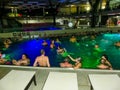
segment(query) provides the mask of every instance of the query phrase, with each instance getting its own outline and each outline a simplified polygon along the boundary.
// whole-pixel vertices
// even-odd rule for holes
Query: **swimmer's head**
[[[64,59],[65,62],[69,62],[69,59],[67,58]]]
[[[100,46],[97,44],[93,47],[98,48]]]

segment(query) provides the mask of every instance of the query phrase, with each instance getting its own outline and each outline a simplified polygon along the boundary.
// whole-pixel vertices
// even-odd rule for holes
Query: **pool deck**
[[[90,80],[89,82],[88,74],[118,74],[116,75],[120,76],[120,71],[118,70],[106,70],[90,69],[79,69],[75,70],[71,68],[51,68],[37,67],[21,66],[4,65],[3,65],[0,65],[0,79],[1,79],[8,73],[12,70],[25,70],[32,71],[36,71],[36,75],[35,73],[36,78],[37,86],[34,85],[34,83],[32,83],[29,89],[30,90],[42,90],[49,74],[49,72],[63,72],[67,73],[68,71],[68,73],[72,72],[77,74],[78,90],[92,90]]]
[[[21,30],[23,31],[17,31],[19,32],[15,31],[19,28],[12,28],[7,30],[12,32],[8,32],[0,33],[0,38],[10,38],[19,37],[20,35],[24,38],[31,36],[37,36],[44,37],[48,37],[61,36],[65,34],[78,34],[82,35],[82,34],[86,33],[90,34],[88,33],[119,33],[120,32],[120,28],[119,30],[120,27],[104,27],[102,28],[103,27],[99,28],[91,28],[83,27],[85,28],[71,29],[64,28],[61,30],[51,30],[37,31],[27,31]],[[14,33],[13,31],[14,29]]]

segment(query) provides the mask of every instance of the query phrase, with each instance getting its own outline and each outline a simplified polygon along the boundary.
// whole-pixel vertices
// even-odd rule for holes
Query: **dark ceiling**
[[[67,3],[80,2],[89,1],[87,0],[0,0],[0,2],[35,2],[46,3],[50,1],[53,3],[59,2],[62,3]]]
[[[8,8],[13,7],[24,8],[28,8],[28,7],[32,8],[36,8],[45,7],[50,5],[54,5],[52,6],[59,4],[62,6],[68,5],[71,4],[75,4],[84,3],[88,1],[89,0],[0,0],[1,5],[4,3],[6,7],[10,7]]]
[[[6,14],[10,13],[12,10],[12,12],[16,12],[16,10],[19,14],[20,13],[24,15],[25,14],[29,14],[30,16],[34,16],[39,13],[40,15],[44,15],[43,14],[43,10],[45,10],[44,12],[49,12],[50,15],[55,9],[57,13],[58,9],[59,8],[69,6],[75,4],[73,5],[77,5],[81,3],[82,4],[87,2],[89,0],[0,0],[0,7],[2,8],[0,8],[2,11],[0,13],[3,14],[3,13]],[[51,9],[52,7],[52,11],[51,13]]]

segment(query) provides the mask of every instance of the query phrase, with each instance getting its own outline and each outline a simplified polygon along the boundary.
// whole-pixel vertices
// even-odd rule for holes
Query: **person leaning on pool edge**
[[[73,65],[74,70],[75,69],[78,69],[82,67],[81,61],[81,57],[75,58],[76,59],[72,58],[69,54],[68,57],[74,62],[76,63]]]
[[[46,67],[50,67],[49,59],[48,56],[45,56],[45,52],[42,48],[41,52],[41,56],[36,57],[35,61],[33,65],[34,66]]]
[[[111,64],[108,59],[107,55],[103,54],[105,55],[102,55],[100,62],[100,63],[97,67],[97,68],[102,69],[107,69],[112,70],[113,69]]]
[[[60,67],[65,68],[72,68],[74,66],[69,62],[69,58],[68,57],[63,60],[65,61],[60,63]]]
[[[19,60],[12,60],[13,65],[22,66],[28,66],[30,63],[30,59],[29,59],[27,54],[23,53],[25,54],[22,54],[22,58]]]

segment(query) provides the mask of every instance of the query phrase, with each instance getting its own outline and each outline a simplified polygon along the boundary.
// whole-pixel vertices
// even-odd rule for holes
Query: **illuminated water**
[[[102,34],[98,36],[95,37],[97,38],[93,38],[90,36],[77,36],[77,41],[78,42],[74,43],[69,42],[69,38],[71,37],[65,37],[59,38],[61,42],[61,44],[60,45],[65,48],[69,52],[71,56],[75,58],[80,57],[82,58],[82,68],[96,68],[99,62],[99,58],[100,58],[102,54],[104,54],[108,55],[109,60],[112,65],[114,69],[120,69],[120,49],[119,47],[115,47],[114,44],[116,41],[120,41],[120,34]],[[36,57],[40,55],[40,51],[41,49],[45,49],[46,53],[47,56],[49,57],[51,66],[54,67],[59,67],[59,63],[63,61],[64,58],[56,54],[56,48],[54,49],[50,49],[49,44],[50,46],[50,41],[54,39],[55,41],[55,38],[51,38],[47,39],[40,38],[38,39],[26,40],[15,44],[11,46],[8,50],[5,50],[5,52],[9,55],[11,59],[17,59],[21,58],[21,54],[24,53],[28,54],[29,57],[31,61],[31,65],[33,65],[33,63]],[[42,46],[43,39],[44,41],[45,39],[48,43],[48,46],[46,47]],[[97,44],[98,44],[100,49],[98,49],[96,50],[93,46]],[[55,43],[56,47],[59,45],[58,43]],[[73,63],[72,61],[71,63]]]

